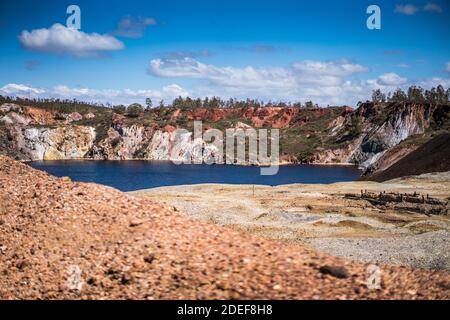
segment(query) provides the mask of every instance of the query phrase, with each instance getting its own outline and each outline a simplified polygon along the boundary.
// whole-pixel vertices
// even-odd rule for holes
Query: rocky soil
[[[405,265],[411,267],[437,269],[450,271],[450,215],[428,215],[407,210],[397,203],[385,206],[375,205],[363,199],[349,199],[344,196],[348,193],[359,194],[363,190],[377,194],[381,192],[417,193],[440,199],[447,204],[447,213],[450,208],[448,200],[450,196],[450,172],[424,175],[393,180],[384,183],[366,182],[350,182],[320,185],[296,184],[281,186],[223,185],[201,185],[165,187],[134,192],[131,194],[144,198],[161,201],[168,205],[174,206],[194,219],[206,221],[288,243],[300,244],[316,250],[322,250],[336,256],[368,263]]]
[[[66,178],[56,178],[5,157],[0,158],[0,299],[221,299],[225,298],[244,299],[268,298],[279,299],[365,299],[373,298],[390,299],[450,299],[450,273],[393,266],[383,266],[381,272],[382,281],[380,290],[369,290],[366,285],[368,276],[365,264],[347,261],[295,245],[282,244],[266,239],[231,230],[206,222],[194,221],[170,207],[122,193],[114,189],[94,184],[76,183]]]

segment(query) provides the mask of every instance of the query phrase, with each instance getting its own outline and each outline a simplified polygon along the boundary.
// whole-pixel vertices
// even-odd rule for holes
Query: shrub
[[[123,105],[117,105],[113,107],[113,111],[118,114],[124,114],[126,111],[126,107]]]
[[[58,112],[54,117],[55,120],[66,120],[66,115],[62,113]]]
[[[116,148],[122,140],[122,138],[120,137],[116,137],[118,138],[114,138],[111,142],[111,146],[114,148]]]
[[[358,136],[361,132],[360,121],[359,117],[356,115],[352,115],[351,120],[351,122],[349,128],[349,136],[353,138]]]
[[[297,155],[297,160],[301,163],[309,163],[312,159],[313,153],[311,149],[306,149],[302,151],[300,151]]]
[[[135,103],[128,106],[127,111],[127,115],[131,117],[138,117],[144,110],[143,106],[137,103]]]

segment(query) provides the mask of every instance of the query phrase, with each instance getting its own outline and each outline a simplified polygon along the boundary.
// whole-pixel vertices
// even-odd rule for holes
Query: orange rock
[[[175,131],[177,129],[174,126],[170,125],[166,125],[165,127],[164,125],[163,131],[166,132],[171,133]]]
[[[31,118],[34,123],[42,125],[50,125],[55,123],[55,112],[46,111],[46,110],[40,108],[28,107],[24,107],[24,114]]]

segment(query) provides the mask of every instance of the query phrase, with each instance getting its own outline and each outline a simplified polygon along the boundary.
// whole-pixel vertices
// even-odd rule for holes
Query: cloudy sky
[[[289,0],[267,1],[156,0],[146,1],[48,1],[42,2],[1,0],[0,5],[0,36],[2,45],[0,52],[0,94],[39,97],[75,98],[82,100],[116,103],[144,102],[145,98],[170,101],[177,96],[255,98],[266,101],[301,101],[312,100],[322,105],[346,104],[355,105],[358,101],[367,99],[375,88],[389,90],[414,84],[427,88],[439,84],[450,87],[450,4],[447,0],[419,1],[375,1],[355,0],[327,1],[321,0],[309,1]],[[366,9],[371,4],[378,4],[381,9],[381,30],[368,30],[366,26]],[[81,9],[81,30],[66,28],[67,7],[76,3]]]

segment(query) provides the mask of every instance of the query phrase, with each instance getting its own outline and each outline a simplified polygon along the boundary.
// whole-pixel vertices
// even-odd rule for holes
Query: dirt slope
[[[0,299],[32,298],[53,299],[78,298],[160,299],[199,298],[290,298],[294,299],[317,298],[450,298],[450,274],[397,267],[382,267],[382,289],[369,291],[366,287],[366,265],[349,262],[307,250],[299,246],[287,245],[225,229],[208,223],[193,221],[170,208],[122,193],[114,189],[94,184],[74,183],[66,178],[56,178],[5,157],[0,158]],[[78,282],[73,280],[74,270],[81,270],[81,290],[75,289]],[[344,266],[348,272],[336,272],[324,266]]]
[[[445,133],[437,136],[399,160],[385,170],[361,178],[361,180],[368,180],[381,182],[404,176],[417,175],[432,172],[444,172],[450,170],[450,133]]]

